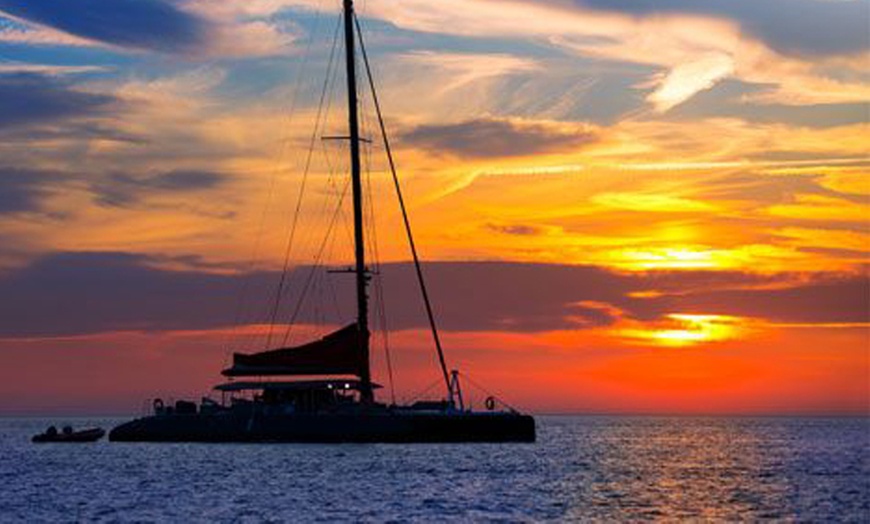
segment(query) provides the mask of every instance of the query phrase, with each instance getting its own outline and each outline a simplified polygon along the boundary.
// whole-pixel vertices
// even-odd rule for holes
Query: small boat
[[[102,438],[105,434],[105,430],[101,428],[91,428],[77,431],[73,431],[72,426],[65,426],[59,433],[54,426],[50,426],[45,432],[32,437],[32,442],[37,443],[55,442],[70,443],[77,443],[94,442]]]

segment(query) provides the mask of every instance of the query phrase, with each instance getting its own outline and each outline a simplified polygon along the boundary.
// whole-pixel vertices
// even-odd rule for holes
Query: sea
[[[83,418],[71,419],[0,418],[0,522],[579,522],[666,521],[743,521],[870,522],[870,418],[780,417],[737,418],[568,416],[539,416],[537,443],[437,445],[357,444],[328,445],[296,444],[149,444],[97,442],[90,444],[31,444],[30,437],[52,424],[111,428],[122,419]]]

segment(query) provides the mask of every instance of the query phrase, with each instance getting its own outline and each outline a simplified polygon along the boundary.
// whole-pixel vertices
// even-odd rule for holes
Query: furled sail
[[[366,363],[362,352],[357,324],[355,323],[327,335],[319,340],[295,347],[283,348],[252,354],[233,353],[233,366],[221,372],[226,376],[304,375],[360,375]]]

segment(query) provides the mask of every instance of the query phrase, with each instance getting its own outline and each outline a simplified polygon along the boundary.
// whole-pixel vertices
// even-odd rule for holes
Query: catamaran
[[[116,441],[182,442],[534,442],[536,435],[534,419],[488,397],[484,403],[485,410],[477,411],[466,405],[460,384],[460,373],[448,369],[403,200],[359,22],[355,14],[353,0],[343,0],[342,18],[347,86],[348,132],[353,209],[354,266],[348,271],[355,275],[356,321],[319,339],[294,347],[283,347],[251,354],[233,353],[232,365],[221,372],[232,380],[215,387],[229,403],[204,398],[200,404],[182,400],[168,406],[156,398],[152,414],[121,424],[110,431],[109,440]],[[419,401],[406,405],[378,402],[374,391],[381,387],[373,382],[371,374],[368,285],[372,275],[367,266],[361,176],[359,106],[357,83],[357,41],[360,49],[388,160],[397,192],[417,278],[437,353],[445,392],[445,398]],[[305,380],[281,380],[280,377],[319,377]]]

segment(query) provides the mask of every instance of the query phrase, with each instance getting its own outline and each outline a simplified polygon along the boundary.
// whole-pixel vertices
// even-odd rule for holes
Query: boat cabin
[[[224,397],[229,393],[232,405],[250,402],[266,406],[292,407],[296,412],[314,412],[358,403],[362,386],[361,381],[354,379],[333,379],[329,380],[280,381],[237,381],[218,385],[214,389],[221,392]],[[382,386],[373,384],[376,389]]]

